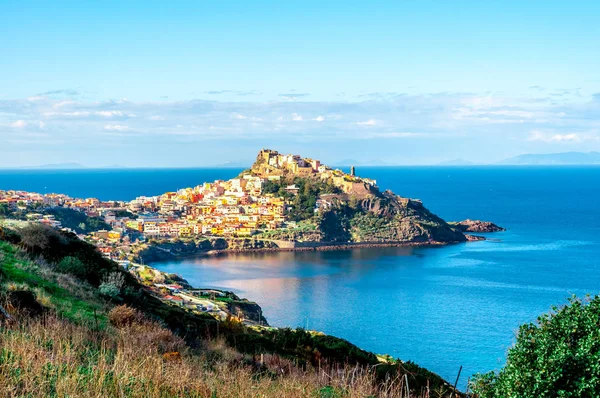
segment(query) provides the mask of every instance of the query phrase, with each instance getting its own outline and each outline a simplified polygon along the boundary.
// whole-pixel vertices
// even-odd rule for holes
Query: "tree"
[[[484,398],[532,398],[555,397],[573,398],[578,397],[600,397],[600,296],[595,296],[592,300],[588,297],[585,301],[575,297],[571,298],[568,305],[561,308],[553,307],[553,312],[540,316],[536,324],[530,323],[520,327],[515,345],[509,350],[506,365],[498,372],[492,372],[482,375],[477,375],[471,384],[471,388],[477,397]]]
[[[280,183],[275,181],[268,180],[263,183],[262,188],[262,193],[265,194],[274,194],[278,192],[282,187]]]
[[[0,216],[5,216],[9,215],[10,211],[8,205],[9,204],[4,203],[0,203]]]

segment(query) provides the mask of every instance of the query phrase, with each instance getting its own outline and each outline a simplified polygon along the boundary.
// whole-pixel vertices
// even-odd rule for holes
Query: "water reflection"
[[[268,321],[275,326],[302,326],[345,338],[368,350],[414,360],[448,378],[455,376],[458,367],[463,365],[467,374],[497,368],[502,362],[506,349],[512,342],[514,332],[521,323],[532,321],[540,313],[547,311],[551,304],[563,302],[571,293],[582,294],[599,289],[600,282],[595,263],[588,261],[596,246],[553,240],[527,239],[507,231],[499,240],[430,248],[385,248],[322,252],[292,252],[233,254],[219,257],[187,259],[179,262],[155,264],[161,270],[180,274],[196,286],[228,289],[259,303]],[[577,266],[577,271],[556,262],[557,252]]]

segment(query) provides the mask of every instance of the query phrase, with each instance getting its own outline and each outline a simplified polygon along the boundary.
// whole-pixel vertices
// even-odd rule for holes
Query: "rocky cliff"
[[[493,223],[479,220],[472,220],[468,219],[463,221],[455,223],[449,223],[454,227],[458,229],[463,232],[487,233],[494,232],[498,232],[505,231],[505,229]]]
[[[319,215],[319,228],[324,234],[324,239],[334,241],[398,243],[427,243],[451,243],[467,241],[465,235],[460,231],[453,228],[442,219],[431,212],[419,201],[399,197],[390,192],[384,192],[377,196],[356,200],[352,198],[347,201],[339,201]]]
[[[299,234],[295,231],[282,232],[282,236],[296,236],[301,240],[330,242],[405,243],[450,243],[467,241],[467,239],[460,228],[454,228],[426,208],[420,201],[401,197],[390,191],[380,192],[375,180],[345,173],[321,164],[318,160],[292,155],[283,155],[271,150],[264,150],[259,153],[255,162],[250,169],[244,172],[270,180],[267,186],[268,193],[284,196],[288,209],[287,217],[293,221],[302,221],[316,226],[316,230],[308,230]],[[297,192],[291,194],[285,189],[290,185],[296,186]]]
[[[188,257],[200,255],[216,251],[230,250],[235,251],[255,250],[264,249],[275,249],[278,247],[276,243],[265,240],[245,238],[214,238],[210,239],[190,240],[156,240],[145,246],[138,252],[137,252],[132,260],[142,260],[147,263],[166,261],[170,261],[176,258]]]

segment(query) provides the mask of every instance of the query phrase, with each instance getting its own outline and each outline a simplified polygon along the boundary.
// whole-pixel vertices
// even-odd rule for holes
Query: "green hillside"
[[[382,360],[342,339],[303,330],[246,327],[232,319],[221,322],[212,317],[194,314],[162,302],[147,292],[134,277],[100,255],[95,248],[71,235],[32,223],[16,231],[4,229],[0,235],[0,294],[6,315],[0,330],[0,389],[12,396],[196,396],[200,397],[275,396],[400,396],[408,388],[413,396],[419,396],[426,388],[447,393],[451,388],[438,376],[409,362]],[[237,395],[241,390],[249,393]]]

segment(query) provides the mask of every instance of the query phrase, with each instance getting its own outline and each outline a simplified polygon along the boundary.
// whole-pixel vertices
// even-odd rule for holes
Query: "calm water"
[[[131,200],[139,196],[151,196],[220,179],[230,179],[238,175],[243,169],[225,168],[198,168],[194,169],[107,169],[57,170],[0,170],[0,190],[20,190],[43,193],[61,193],[80,198],[88,198],[93,197],[103,200]]]
[[[368,350],[412,360],[452,380],[462,364],[466,375],[498,368],[502,363],[519,325],[533,320],[552,305],[564,303],[569,294],[600,293],[600,168],[473,168],[423,167],[419,168],[364,168],[363,175],[377,179],[379,185],[403,195],[422,199],[428,208],[448,220],[458,220],[470,217],[490,220],[508,228],[507,232],[489,235],[492,240],[438,248],[403,249],[399,248],[342,251],[238,255],[155,265],[162,270],[179,273],[195,285],[230,289],[261,304],[270,323],[277,326],[304,326],[345,338]],[[0,171],[0,189],[13,188],[40,190],[40,183],[77,196],[97,196],[103,199],[129,199],[137,195],[157,193],[199,183],[205,179],[230,178],[240,170],[205,170],[140,170],[91,172],[23,173],[9,181]]]

